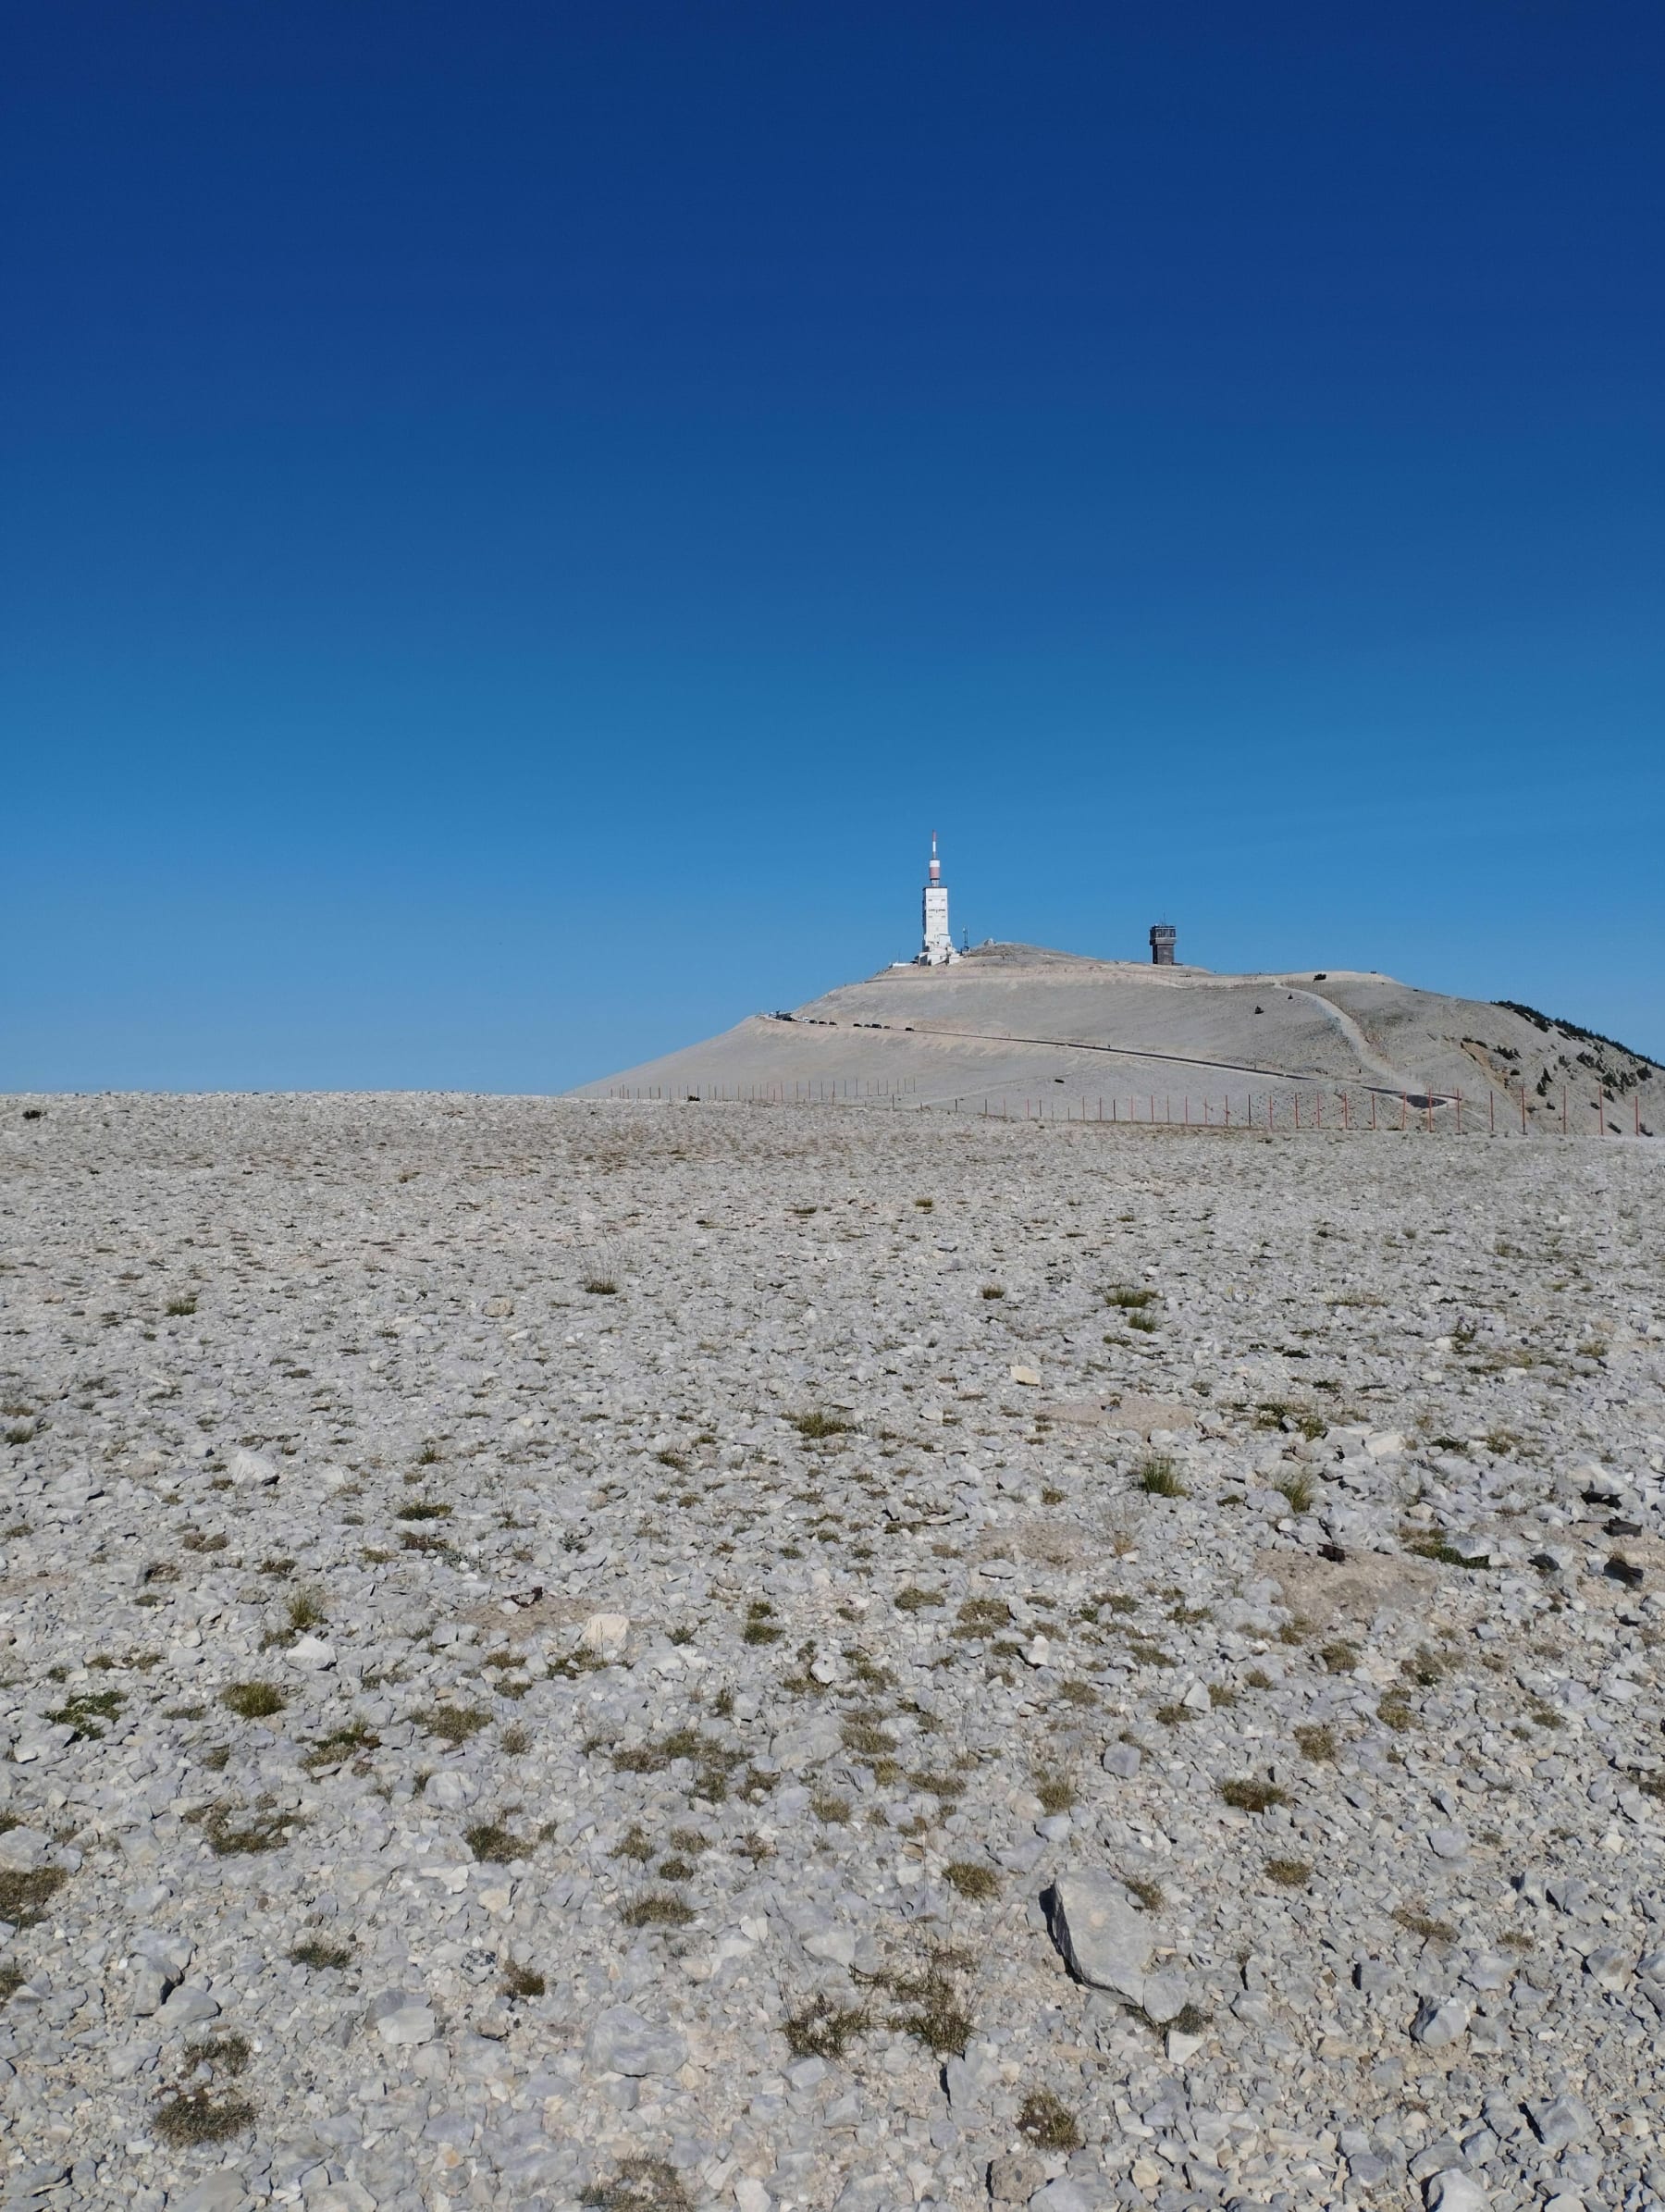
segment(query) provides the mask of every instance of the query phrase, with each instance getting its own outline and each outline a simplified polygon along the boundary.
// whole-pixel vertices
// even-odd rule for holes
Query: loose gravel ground
[[[12,1100],[0,1125],[0,2193],[40,2206],[392,2207],[1018,2206],[1644,2206],[1665,2200],[1665,2110],[1656,2051],[1664,2003],[1665,1375],[1660,1165],[1648,1144],[954,1124],[848,1109],[640,1108],[443,1097]]]

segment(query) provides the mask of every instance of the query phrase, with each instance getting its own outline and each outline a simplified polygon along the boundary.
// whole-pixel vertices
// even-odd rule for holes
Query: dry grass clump
[[[488,1724],[491,1715],[482,1709],[450,1705],[438,1705],[416,1717],[418,1725],[442,1740],[456,1745],[463,1743],[473,1735]]]
[[[507,1863],[524,1853],[525,1846],[513,1831],[500,1822],[483,1822],[471,1824],[464,1832],[464,1838],[476,1860],[493,1863]]]
[[[13,1871],[0,1872],[0,1917],[20,1929],[37,1926],[44,1918],[46,1906],[68,1878],[63,1869],[45,1867],[26,1872]]]
[[[253,2125],[256,2110],[246,2098],[216,2096],[208,2085],[166,2098],[156,2109],[153,2123],[158,2136],[171,2147],[183,2148],[224,2142]]]
[[[972,1861],[956,1860],[944,1867],[944,1878],[958,1894],[975,1902],[985,1902],[998,1896],[1000,1888],[999,1879],[990,1868]]]
[[[219,1703],[238,1717],[252,1721],[272,1717],[283,1710],[287,1702],[286,1693],[277,1685],[266,1681],[228,1684],[220,1693]]]
[[[1008,1604],[1003,1598],[970,1598],[961,1604],[952,1633],[958,1637],[979,1637],[995,1634],[1012,1625],[1013,1617]]]
[[[1051,2152],[1070,2152],[1081,2147],[1083,2138],[1075,2117],[1054,2094],[1045,2089],[1031,2092],[1025,2097],[1018,2120],[1018,2132],[1038,2148]]]
[[[612,1752],[614,1767],[621,1772],[638,1773],[661,1773],[677,1760],[688,1760],[696,1768],[693,1794],[715,1803],[725,1799],[734,1771],[744,1763],[744,1754],[729,1749],[689,1725],[636,1747]]]
[[[590,2187],[581,2195],[580,2204],[595,2212],[690,2212],[690,2201],[678,2172],[666,2161],[657,2157],[631,2156],[621,2160],[613,2181]]]
[[[1307,1863],[1291,1859],[1279,1857],[1267,1860],[1264,1872],[1272,1882],[1285,1887],[1304,1888],[1310,1881],[1313,1870]]]
[[[1252,1778],[1228,1779],[1221,1784],[1219,1793],[1225,1803],[1237,1810],[1259,1814],[1289,1802],[1288,1793],[1271,1783]]]
[[[1171,1457],[1164,1454],[1154,1454],[1146,1459],[1136,1472],[1136,1481],[1139,1489],[1147,1494],[1171,1499],[1183,1498],[1187,1493],[1179,1479]]]
[[[289,1954],[290,1961],[314,1971],[339,1971],[352,1963],[352,1952],[349,1946],[328,1943],[317,1938],[311,1938],[295,1946]]]
[[[636,1929],[660,1927],[677,1928],[688,1925],[695,1917],[694,1911],[684,1900],[668,1892],[649,1892],[623,1909],[621,1917],[626,1926]]]
[[[962,2056],[975,2025],[959,2008],[953,1970],[962,1961],[959,1954],[938,1950],[913,1974],[891,1970],[871,1978],[906,2009],[892,2016],[889,2025],[910,2034],[939,2057]]]
[[[945,1601],[941,1592],[929,1591],[909,1584],[897,1592],[893,1601],[896,1609],[907,1613],[915,1613],[924,1609],[943,1606]]]
[[[819,1440],[851,1432],[854,1425],[839,1417],[816,1408],[796,1415],[787,1416],[791,1424],[806,1440]]]
[[[830,1996],[822,1993],[785,2020],[783,2030],[789,2048],[796,2058],[842,2059],[852,2038],[868,2025],[865,2009],[840,2006]]]

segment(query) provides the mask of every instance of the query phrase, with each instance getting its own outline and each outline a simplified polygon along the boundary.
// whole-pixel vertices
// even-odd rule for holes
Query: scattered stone
[[[1060,1873],[1043,1902],[1054,1942],[1069,1969],[1081,1982],[1115,1992],[1137,2003],[1142,2001],[1154,1933],[1151,1920],[1120,1882],[1104,1872],[1083,1871]]]
[[[1665,1883],[1659,1569],[1665,1565],[1665,1326],[1646,1267],[1665,1211],[1647,1148],[1305,1131],[1299,1143],[903,1112],[430,1098],[153,1100],[55,1100],[50,1140],[8,1181],[0,1391],[8,1411],[0,1754],[0,2195],[174,2212],[401,2212],[423,2203],[736,2206],[1300,2206],[1351,2201],[1622,2212],[1664,2199]]]

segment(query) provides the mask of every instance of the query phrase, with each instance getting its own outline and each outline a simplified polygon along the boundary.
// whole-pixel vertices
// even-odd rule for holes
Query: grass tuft
[[[990,1868],[971,1861],[956,1860],[949,1863],[944,1869],[944,1878],[958,1894],[975,1902],[987,1902],[999,1895],[1000,1885],[998,1878]]]
[[[655,1927],[676,1928],[688,1925],[695,1918],[694,1911],[683,1899],[666,1892],[649,1892],[623,1909],[621,1916],[625,1925],[636,1929]]]
[[[1236,1810],[1259,1813],[1289,1803],[1288,1792],[1270,1783],[1252,1778],[1228,1779],[1221,1784],[1219,1793],[1225,1803]]]
[[[507,1863],[524,1851],[522,1840],[508,1827],[498,1822],[481,1822],[471,1825],[464,1831],[464,1838],[476,1860],[495,1863]]]
[[[237,1717],[251,1721],[270,1718],[283,1710],[287,1703],[287,1694],[277,1685],[267,1682],[232,1683],[220,1691],[219,1702]]]
[[[353,1954],[350,1946],[327,1943],[313,1937],[295,1946],[289,1954],[290,1961],[313,1971],[339,1971],[351,1965]]]
[[[1083,2138],[1075,2117],[1052,2091],[1041,2090],[1030,2093],[1025,2098],[1017,2121],[1018,2132],[1039,2149],[1050,2152],[1069,2152],[1081,2148]]]
[[[47,1905],[68,1877],[63,1870],[48,1867],[26,1871],[0,1871],[0,1917],[19,1929],[33,1928],[43,1921]]]
[[[254,2107],[246,2099],[216,2097],[208,2086],[167,2097],[156,2109],[154,2122],[157,2135],[172,2147],[182,2148],[223,2142],[252,2127],[255,2118]]]
[[[428,1733],[452,1744],[461,1744],[489,1724],[490,1714],[482,1709],[448,1705],[438,1705],[417,1717],[419,1724]]]
[[[865,2028],[868,2017],[862,2008],[840,2006],[824,1993],[785,2020],[783,2030],[789,2049],[796,2058],[842,2059],[852,2038]]]
[[[587,2188],[578,2201],[591,2212],[690,2212],[690,2201],[677,2170],[662,2158],[633,2156],[621,2159],[614,2181]]]
[[[805,1440],[816,1440],[851,1432],[853,1424],[819,1410],[812,1410],[788,1418],[791,1424]]]

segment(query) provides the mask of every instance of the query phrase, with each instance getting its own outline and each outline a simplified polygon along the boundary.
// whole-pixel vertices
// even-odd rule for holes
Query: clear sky
[[[280,1],[56,0],[7,13],[0,124],[0,624],[6,916],[0,1081],[10,1088],[565,1087],[912,954],[928,834],[940,831],[956,930],[1136,958],[1155,918],[1178,922],[1181,955],[1215,968],[1369,966],[1475,996],[1521,998],[1665,1054],[1665,13],[1655,0],[951,0]]]

